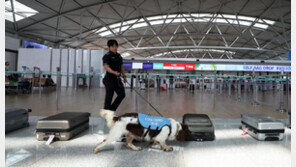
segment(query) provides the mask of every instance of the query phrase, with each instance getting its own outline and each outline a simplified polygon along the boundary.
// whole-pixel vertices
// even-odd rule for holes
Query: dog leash
[[[150,102],[137,91],[135,89],[131,89],[133,90],[146,102],[150,105],[150,107],[154,109],[159,115],[163,117],[163,116]],[[127,80],[126,83],[128,83],[128,84],[131,88],[131,85]],[[122,76],[117,77],[119,78]]]

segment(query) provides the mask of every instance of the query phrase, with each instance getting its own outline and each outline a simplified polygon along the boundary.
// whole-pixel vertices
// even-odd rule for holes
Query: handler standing
[[[104,78],[103,77],[103,82],[105,86],[106,90],[104,109],[113,110],[111,111],[116,111],[116,110],[124,98],[125,96],[125,90],[122,82],[120,78],[121,73],[124,79],[124,83],[126,83],[126,77],[122,59],[121,55],[117,52],[118,47],[118,43],[116,40],[112,39],[107,42],[108,48],[109,48],[109,52],[104,55],[103,58],[103,65],[106,71],[106,74]],[[114,93],[115,91],[117,95],[117,96],[113,103],[112,104],[112,100]]]

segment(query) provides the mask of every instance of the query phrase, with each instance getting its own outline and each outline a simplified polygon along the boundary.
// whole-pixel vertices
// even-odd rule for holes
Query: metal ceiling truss
[[[78,7],[63,12],[65,0],[62,0],[58,8],[54,9],[37,0],[35,2],[53,12],[52,16],[39,20],[27,17],[35,23],[21,27],[17,25],[15,15],[20,13],[14,12],[14,7],[13,0],[10,0],[13,19],[13,29],[20,35],[30,35],[40,39],[47,38],[55,40],[46,40],[50,42],[69,47],[80,48],[89,44],[99,48],[106,48],[96,43],[96,41],[104,41],[112,38],[121,39],[125,42],[120,43],[121,51],[127,51],[135,55],[142,57],[152,56],[156,52],[160,53],[167,49],[171,57],[178,58],[178,55],[171,51],[178,49],[188,49],[181,57],[198,57],[190,49],[217,49],[226,50],[218,56],[221,59],[225,57],[232,59],[234,55],[230,54],[225,51],[236,50],[239,55],[254,58],[260,58],[263,56],[272,59],[277,57],[282,59],[281,55],[285,54],[291,47],[289,36],[291,29],[289,23],[284,22],[284,18],[292,12],[283,13],[282,4],[282,0],[273,0],[271,4],[266,4],[262,0],[258,0],[264,8],[249,26],[240,24],[241,19],[237,15],[247,7],[250,0],[245,0],[241,8],[236,11],[228,6],[233,0],[225,1],[219,0],[219,3],[208,7],[208,10],[217,9],[212,14],[209,21],[204,23],[196,23],[192,20],[199,17],[192,16],[192,13],[200,13],[201,7],[205,1],[199,0],[199,7],[194,9],[184,3],[186,1],[173,1],[169,5],[168,9],[162,11],[158,0],[153,0],[158,9],[158,13],[154,15],[164,15],[167,17],[160,19],[166,24],[158,25],[152,25],[143,12],[156,12],[141,8],[145,0],[136,3],[135,0],[125,1],[128,3],[120,3],[115,0],[103,1],[92,3],[87,5],[83,5],[76,0],[72,0]],[[103,19],[116,19],[103,16],[99,16],[103,7],[108,7],[118,19],[120,24],[119,31],[114,31]],[[277,21],[277,25],[272,25],[268,23],[262,18],[267,12],[277,18],[270,10],[276,3],[280,4],[281,15]],[[41,24],[55,31],[55,35],[32,31],[30,28],[37,24]],[[61,18],[63,17],[80,27],[78,28],[68,29],[61,26]],[[139,15],[137,19],[134,23],[128,25],[128,28],[123,29],[123,24],[136,11]],[[237,18],[225,18],[223,14],[220,14],[223,7],[231,9]],[[179,8],[178,19],[183,19],[186,21],[177,24],[174,22],[177,17],[173,18],[168,17],[177,6]],[[95,32],[102,27],[107,27],[105,28],[113,34],[110,36],[100,36]],[[187,37],[188,41],[191,41],[192,45],[176,45],[182,40],[173,40],[177,37]],[[270,27],[266,30],[259,30],[253,26],[260,20],[260,24],[264,24]],[[148,26],[139,28],[131,29],[134,25],[139,23],[142,18]],[[203,41],[215,41],[209,38],[214,38],[220,39],[219,45],[209,45]],[[70,16],[76,11],[80,11],[79,22],[75,21]],[[55,27],[44,22],[53,18],[58,18]],[[83,17],[91,17],[91,23],[87,26],[82,24]],[[224,24],[215,22],[219,14],[227,23],[226,29]],[[215,58],[210,50],[200,55],[202,58],[206,57]],[[259,36],[264,32],[275,34],[269,39]],[[113,4],[120,5],[123,9],[123,13],[118,12]],[[88,9],[98,5],[98,10],[95,14]],[[192,11],[184,13],[182,8],[186,8]],[[99,22],[101,25],[93,27],[95,21]],[[74,34],[66,32],[69,30],[78,32]],[[233,20],[237,22],[237,25],[232,24]],[[172,30],[170,29],[173,25],[177,27]],[[160,26],[159,32],[155,30]],[[78,42],[77,46],[71,45]],[[185,18],[185,14],[191,16]],[[148,30],[152,32],[152,34],[148,34]],[[125,32],[134,32],[128,34]],[[230,29],[232,33],[228,33]],[[169,41],[161,39],[164,38]]]

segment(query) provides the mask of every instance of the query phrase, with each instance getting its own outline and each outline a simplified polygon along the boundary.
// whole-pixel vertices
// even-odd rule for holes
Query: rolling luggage
[[[211,141],[215,139],[214,128],[212,122],[208,116],[209,115],[203,114],[184,114],[183,119],[183,123],[188,126],[188,127],[191,132],[191,136],[185,139],[188,141]]]
[[[90,113],[86,112],[65,112],[50,116],[42,119],[37,122],[36,132],[36,136],[37,140],[48,140],[48,139],[51,135],[55,136],[54,140],[56,140],[65,141],[70,139],[85,130],[88,129],[89,125],[89,119]]]
[[[282,140],[284,136],[285,127],[283,122],[277,121],[272,118],[267,116],[263,114],[243,114],[241,115],[242,129],[248,128],[247,133],[253,137],[258,140]]]
[[[31,109],[15,108],[8,108],[10,109],[5,109],[5,133],[9,132],[25,127],[29,126],[28,120],[29,112],[31,112]]]

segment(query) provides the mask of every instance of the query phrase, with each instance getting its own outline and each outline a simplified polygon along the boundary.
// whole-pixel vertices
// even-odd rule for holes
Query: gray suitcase
[[[284,123],[276,120],[263,114],[243,114],[241,115],[242,129],[248,128],[248,129],[247,133],[256,139],[261,141],[266,140],[282,140],[284,136],[285,127]]]
[[[28,120],[29,114],[30,111],[31,113],[31,109],[17,108],[8,108],[10,109],[5,109],[5,133],[9,132],[25,127],[29,126]]]
[[[183,119],[183,123],[188,126],[188,128],[191,132],[191,136],[187,137],[186,140],[189,141],[211,141],[215,139],[214,127],[212,122],[208,116],[209,115],[203,114],[184,114]]]
[[[65,141],[70,139],[85,130],[88,129],[89,125],[89,119],[90,113],[86,112],[65,112],[50,116],[42,119],[37,122],[36,132],[36,136],[37,140],[41,141],[44,140],[48,140],[48,139],[50,135],[54,135],[55,136],[54,140],[56,140]]]

